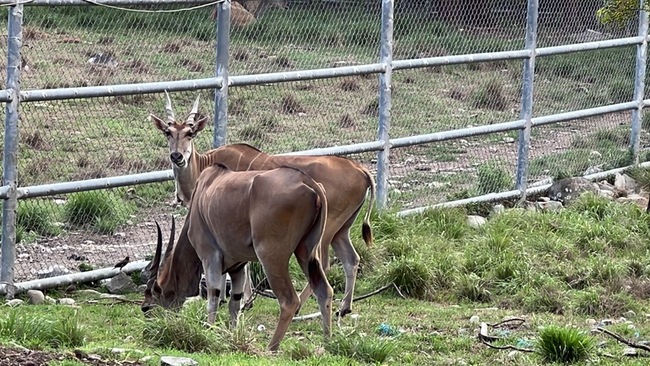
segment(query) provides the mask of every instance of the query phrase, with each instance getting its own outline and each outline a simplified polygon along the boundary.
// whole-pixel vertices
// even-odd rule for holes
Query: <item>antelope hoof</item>
[[[337,317],[341,317],[342,318],[346,316],[344,315],[350,314],[352,312],[351,309],[347,308],[346,309],[342,309],[338,311],[335,312],[335,316]]]

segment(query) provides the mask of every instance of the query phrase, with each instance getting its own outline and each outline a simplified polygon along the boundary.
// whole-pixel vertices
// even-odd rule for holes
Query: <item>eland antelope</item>
[[[202,154],[193,148],[193,140],[206,125],[208,118],[199,116],[199,97],[197,97],[188,116],[184,121],[176,122],[170,98],[166,92],[165,108],[167,116],[167,122],[150,113],[150,118],[156,128],[167,137],[176,185],[176,194],[179,200],[187,203],[193,192],[196,180],[203,170],[216,163],[220,163],[235,171],[258,170],[267,170],[285,166],[298,168],[323,185],[326,193],[328,208],[327,223],[321,247],[321,261],[326,274],[330,270],[329,249],[330,243],[337,258],[341,261],[346,277],[345,293],[338,314],[343,317],[350,312],[360,258],[350,240],[350,230],[366,199],[367,190],[370,190],[370,199],[367,211],[362,224],[362,236],[367,246],[372,245],[372,232],[369,221],[375,198],[375,183],[369,171],[361,165],[343,157],[333,156],[304,156],[270,155],[262,152],[247,144],[232,144],[219,147]],[[307,284],[300,294],[301,304],[313,293]]]
[[[201,274],[194,269],[202,264],[206,279],[208,294],[208,324],[214,324],[220,294],[224,289],[220,280],[223,273],[228,273],[233,280],[229,308],[231,326],[236,325],[244,283],[243,267],[250,261],[260,262],[280,306],[280,314],[277,326],[269,345],[270,350],[277,350],[300,303],[289,273],[289,262],[293,253],[316,295],[323,319],[323,330],[326,337],[330,335],[333,291],[327,280],[319,259],[319,248],[326,224],[327,202],[322,186],[298,169],[286,167],[263,171],[236,172],[219,163],[205,169],[198,180],[178,242],[174,245],[174,223],[161,268],[162,235],[158,225],[158,240],[142,309],[146,313],[156,304],[169,308],[179,308],[188,295],[197,294],[196,281]]]

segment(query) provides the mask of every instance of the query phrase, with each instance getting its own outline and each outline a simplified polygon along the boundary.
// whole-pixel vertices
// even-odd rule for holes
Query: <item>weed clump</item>
[[[132,207],[119,197],[100,191],[89,191],[87,192],[82,192],[71,195],[64,207],[64,216],[67,222],[72,225],[80,227],[91,226],[102,233],[113,234],[117,227],[126,223],[128,216],[132,210]]]
[[[293,95],[289,94],[284,96],[281,103],[281,108],[282,112],[288,114],[305,113],[305,110],[297,99]]]
[[[382,284],[390,283],[394,283],[404,295],[420,299],[425,299],[431,296],[432,288],[432,274],[426,265],[420,260],[409,258],[398,258],[389,264],[384,274],[381,275],[379,279]]]
[[[190,353],[202,352],[209,353],[214,353],[223,350],[224,346],[216,336],[214,330],[209,329],[204,327],[200,320],[192,316],[188,316],[185,312],[181,313],[176,313],[160,309],[156,309],[157,312],[152,319],[148,319],[144,324],[142,335],[144,341],[148,344],[154,347],[171,348]]]
[[[490,163],[480,165],[477,170],[478,180],[477,187],[479,194],[486,194],[494,192],[506,191],[512,187],[512,181],[510,176],[506,170],[496,164]]]
[[[56,348],[77,347],[81,346],[85,343],[86,331],[78,322],[78,317],[74,316],[68,316],[54,320],[20,315],[18,310],[11,310],[6,317],[0,320],[0,337],[13,340],[29,348],[42,348],[49,347]]]
[[[357,80],[353,78],[345,78],[340,84],[340,88],[344,91],[357,91],[361,89],[361,88]]]
[[[389,340],[373,339],[369,337],[364,337],[344,335],[335,335],[326,346],[326,350],[332,354],[351,358],[364,363],[368,363],[379,364],[385,362],[397,349],[395,343]]]
[[[507,105],[507,98],[502,84],[498,79],[494,78],[489,80],[474,91],[471,97],[472,105],[476,108],[485,108],[500,111],[505,110]]]
[[[58,207],[42,200],[28,200],[24,201],[20,201],[17,210],[17,225],[21,227],[26,232],[32,231],[39,235],[46,236],[54,236],[60,234],[60,228],[54,225],[52,222],[53,215],[58,211]]]
[[[552,326],[545,328],[540,332],[537,347],[539,352],[544,360],[548,362],[567,363],[572,363],[586,360],[595,347],[593,338],[581,331],[575,328]]]

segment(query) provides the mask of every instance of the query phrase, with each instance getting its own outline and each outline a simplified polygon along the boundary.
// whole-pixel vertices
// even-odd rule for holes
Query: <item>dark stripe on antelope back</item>
[[[238,293],[230,295],[232,296],[233,301],[240,301],[242,299],[243,295],[243,293]]]

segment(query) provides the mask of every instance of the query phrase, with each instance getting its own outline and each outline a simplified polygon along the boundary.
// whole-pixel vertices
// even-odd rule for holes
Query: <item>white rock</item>
[[[478,315],[475,315],[470,318],[469,322],[473,324],[478,324],[480,320],[480,319]]]
[[[160,358],[161,366],[191,366],[198,365],[198,362],[190,358],[184,357],[163,356]]]
[[[60,298],[58,301],[59,304],[64,305],[73,305],[75,304],[75,300],[71,298]]]
[[[501,204],[497,204],[492,207],[491,214],[495,214],[493,215],[499,214],[505,212],[505,206]]]
[[[487,222],[487,220],[481,216],[475,215],[468,215],[467,217],[467,221],[469,226],[475,228],[477,228],[483,225]]]
[[[262,332],[266,330],[266,328],[263,324],[259,324],[257,327],[257,330],[260,332]]]
[[[49,296],[45,296],[45,302],[49,304],[55,304],[57,303],[56,299],[53,298]]]
[[[28,300],[30,304],[37,305],[43,304],[45,300],[45,296],[44,295],[41,291],[37,290],[28,290],[26,294],[28,296]]]
[[[11,307],[16,307],[21,305],[24,304],[24,301],[20,299],[13,299],[7,301],[6,304],[7,305]]]

